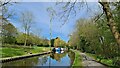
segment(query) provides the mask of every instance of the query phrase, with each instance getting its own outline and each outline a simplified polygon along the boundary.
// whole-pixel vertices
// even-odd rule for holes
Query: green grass
[[[109,66],[113,66],[113,60],[111,59],[103,59],[102,58],[101,63],[103,63]]]
[[[94,54],[86,53],[87,55],[97,60],[97,56]]]
[[[74,66],[82,66],[82,58],[79,51],[74,51],[75,53],[75,57],[74,64],[73,62],[72,68],[74,68]]]
[[[113,59],[102,59],[101,62],[102,63],[108,66],[114,66],[113,63]],[[98,61],[101,59],[97,58],[97,55],[88,53],[85,53],[89,56],[92,57],[97,61],[100,62]]]
[[[45,52],[49,51],[49,48],[47,47],[42,47],[28,48],[17,48],[7,47],[4,47],[0,48],[1,53],[0,51],[0,53],[2,56],[2,58],[9,57],[17,56],[26,55],[30,53],[38,53]],[[28,52],[25,52],[26,51]]]

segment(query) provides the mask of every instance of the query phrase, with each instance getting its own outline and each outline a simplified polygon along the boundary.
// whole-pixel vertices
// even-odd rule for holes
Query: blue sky
[[[40,33],[40,36],[42,36],[48,39],[50,39],[50,20],[49,13],[45,10],[49,7],[51,7],[56,8],[54,9],[58,11],[59,9],[57,8],[61,6],[56,7],[55,2],[20,2],[22,3],[15,4],[8,8],[11,10],[15,10],[13,11],[17,14],[11,19],[10,18],[10,22],[11,22],[17,27],[19,31],[23,32],[23,30],[24,30],[20,21],[19,22],[19,18],[20,12],[24,11],[28,10],[26,11],[31,11],[34,15],[34,22],[31,28],[31,32],[35,33],[33,34]],[[88,5],[91,10],[88,11],[90,12],[87,12],[85,7],[81,8],[83,9],[81,10],[76,9],[77,13],[78,12],[76,16],[73,16],[71,15],[67,23],[62,26],[62,28],[60,28],[60,26],[63,22],[64,24],[64,22],[60,20],[56,17],[55,18],[52,22],[52,38],[60,37],[62,39],[66,41],[70,40],[69,39],[69,36],[68,35],[72,33],[75,29],[74,28],[76,21],[77,20],[81,18],[88,18],[93,16],[93,14],[95,14],[98,10],[97,4],[98,6],[98,4],[93,2],[89,2]]]

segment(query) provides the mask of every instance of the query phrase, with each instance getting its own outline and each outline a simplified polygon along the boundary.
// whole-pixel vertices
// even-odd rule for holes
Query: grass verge
[[[75,59],[73,64],[72,67],[73,68],[75,68],[77,66],[81,66],[82,68],[82,58],[79,51],[74,51],[75,55]]]
[[[42,47],[28,48],[17,48],[7,47],[4,47],[0,48],[0,50],[2,52],[0,52],[2,56],[2,58],[11,57],[15,56],[19,56],[26,55],[32,53],[30,54],[37,53],[45,52],[49,51],[49,48],[47,47]]]
[[[114,66],[113,63],[114,60],[112,59],[103,59],[100,61],[99,62],[100,59],[96,57],[98,57],[98,56],[94,54],[86,53],[88,56],[93,57],[96,61],[101,63],[107,66],[112,67]]]

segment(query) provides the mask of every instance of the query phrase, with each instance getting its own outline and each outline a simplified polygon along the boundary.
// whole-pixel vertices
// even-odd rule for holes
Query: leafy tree
[[[56,37],[54,43],[55,48],[56,47],[60,46],[60,38],[58,37]]]
[[[26,34],[20,33],[19,32],[16,38],[16,42],[17,40],[16,44],[23,45],[25,40],[25,36],[24,35]]]
[[[59,38],[60,37],[56,37],[54,40],[54,47],[66,47],[67,45],[67,43]]]
[[[3,41],[2,39],[3,43],[11,43],[9,44],[17,42],[16,41],[17,30],[14,25],[13,25],[6,20],[7,23],[3,25],[2,26],[2,37]],[[5,22],[5,21],[4,20],[4,22]]]
[[[42,39],[42,42],[43,46],[48,47],[49,45],[49,40],[47,39]]]
[[[120,46],[120,35],[117,29],[117,27],[114,19],[113,16],[110,6],[109,2],[98,2],[102,5],[103,9],[104,13],[105,12],[107,19],[107,23],[109,27],[109,28],[111,31],[113,35],[116,40],[118,45]],[[102,1],[103,1],[104,0],[102,0]]]
[[[103,15],[105,14],[107,16],[105,17],[107,20],[106,24],[107,24],[110,30],[113,35],[113,36],[115,39],[117,44],[120,46],[120,35],[118,30],[117,29],[116,21],[114,19],[114,15],[113,17],[114,13],[113,15],[111,8],[112,9],[110,4],[111,3],[106,0],[99,0],[98,2],[101,6],[102,10],[102,14],[101,14],[94,18],[96,19],[97,17],[97,20]],[[75,2],[68,1],[70,2],[64,3],[57,3],[57,5],[60,5],[61,6],[61,9],[63,9],[59,12],[61,13],[60,15],[58,11],[58,14],[61,20],[65,19],[64,20],[64,22],[68,22],[66,21],[68,20],[71,15],[72,17],[74,13],[75,16],[77,12],[80,13],[80,12],[76,11],[79,9],[87,7],[85,6],[89,7],[85,4],[88,4],[84,1],[86,0],[84,0],[81,2],[77,2],[77,0],[73,1]],[[61,5],[60,4],[62,4],[62,7]]]
[[[55,39],[51,39],[51,47],[55,46],[54,45],[54,43]]]
[[[10,23],[4,25],[2,26],[4,33],[3,31],[4,35],[9,36],[15,36],[17,32],[17,30],[14,25],[13,25]]]

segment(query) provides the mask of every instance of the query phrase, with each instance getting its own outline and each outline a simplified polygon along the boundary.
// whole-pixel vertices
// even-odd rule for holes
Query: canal
[[[21,68],[21,66],[26,67],[30,66],[29,67],[29,68],[40,67],[52,67],[50,68],[58,66],[63,66],[67,68],[72,66],[70,65],[74,64],[73,63],[75,57],[75,53],[71,51],[67,51],[65,52],[57,53],[53,53],[41,56],[37,56],[29,58],[22,59],[8,62],[2,63],[2,68],[10,67],[14,67],[12,66],[19,68],[17,67]]]

